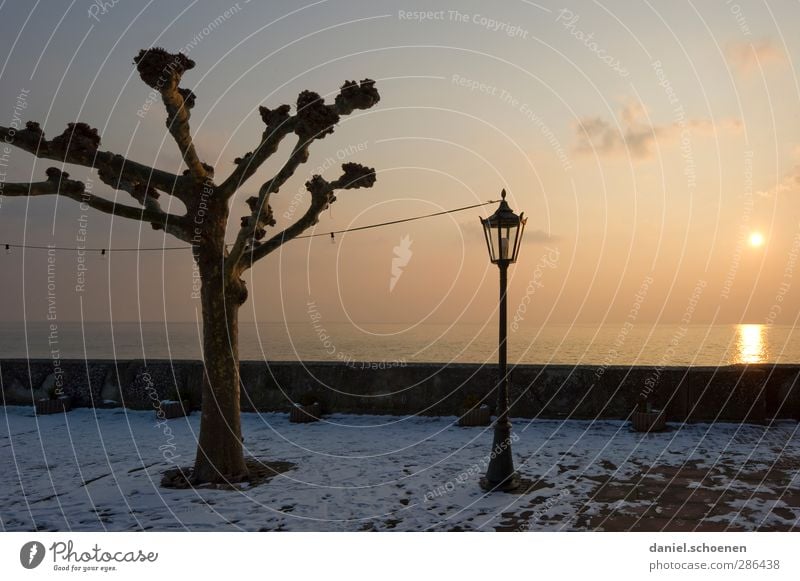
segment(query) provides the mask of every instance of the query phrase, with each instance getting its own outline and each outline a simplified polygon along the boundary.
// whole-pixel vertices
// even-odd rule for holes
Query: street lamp
[[[511,423],[509,417],[509,393],[507,363],[507,273],[508,265],[516,262],[524,229],[527,219],[514,213],[505,200],[506,192],[502,190],[502,199],[495,213],[486,219],[481,219],[491,263],[498,265],[500,276],[499,334],[499,377],[497,385],[497,404],[493,446],[487,471],[480,484],[485,491],[511,491],[519,487],[519,479],[514,469],[511,445]]]

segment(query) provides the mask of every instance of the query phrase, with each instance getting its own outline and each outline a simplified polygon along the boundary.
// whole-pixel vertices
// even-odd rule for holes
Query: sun
[[[764,236],[759,232],[752,232],[749,237],[749,242],[750,246],[755,247],[759,247],[763,245],[765,241]]]

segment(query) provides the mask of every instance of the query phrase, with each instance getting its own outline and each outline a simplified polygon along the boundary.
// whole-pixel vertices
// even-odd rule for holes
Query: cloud
[[[725,119],[715,123],[707,119],[685,119],[678,123],[658,125],[649,123],[646,109],[639,103],[629,103],[622,108],[619,114],[619,123],[612,123],[598,116],[581,118],[575,127],[576,141],[574,148],[577,153],[585,153],[597,155],[623,155],[638,159],[647,159],[653,156],[657,142],[663,146],[678,142],[684,130],[705,135],[713,135],[718,129],[738,133],[743,125],[739,119]]]
[[[764,197],[771,197],[785,193],[796,193],[800,192],[800,146],[796,146],[794,150],[793,154],[796,161],[791,169],[772,189],[757,191],[757,194]]]
[[[522,243],[524,244],[528,243],[533,244],[543,244],[555,242],[559,240],[558,236],[551,234],[539,229],[526,229],[523,235]]]
[[[762,67],[771,64],[786,64],[786,54],[769,39],[764,39],[753,43],[745,42],[737,42],[729,44],[726,49],[726,56],[730,66],[739,74],[746,75],[757,70]]]

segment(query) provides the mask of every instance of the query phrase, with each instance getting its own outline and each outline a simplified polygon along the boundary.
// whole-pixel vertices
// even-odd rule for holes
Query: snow
[[[625,421],[596,421],[514,420],[514,454],[521,476],[544,483],[528,494],[484,494],[478,487],[492,443],[491,428],[458,428],[456,418],[332,415],[317,423],[291,424],[286,413],[242,414],[246,453],[262,459],[293,462],[297,467],[258,486],[241,490],[165,490],[158,485],[163,472],[174,465],[189,466],[194,458],[199,415],[159,422],[153,412],[116,409],[77,409],[68,413],[35,417],[32,408],[6,406],[0,426],[0,523],[3,530],[398,530],[581,530],[594,528],[585,519],[615,511],[644,511],[654,499],[631,496],[602,500],[597,490],[607,479],[626,484],[646,474],[665,491],[674,478],[666,475],[688,465],[707,474],[686,485],[696,491],[723,490],[735,495],[708,523],[730,523],[748,530],[796,525],[800,509],[794,501],[800,491],[800,442],[795,421],[768,426],[725,424],[672,425],[669,433],[645,435],[632,432]],[[791,478],[780,485],[755,477],[778,465],[794,467]],[[656,514],[671,513],[659,505]]]

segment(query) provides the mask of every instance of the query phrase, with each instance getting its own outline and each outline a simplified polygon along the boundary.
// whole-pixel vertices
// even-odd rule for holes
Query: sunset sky
[[[800,60],[800,4],[793,2],[502,2],[293,2],[121,1],[117,3],[18,1],[6,1],[0,9],[0,125],[11,125],[16,109],[23,120],[37,120],[51,138],[78,119],[99,129],[102,147],[173,172],[183,171],[177,149],[167,133],[160,101],[148,104],[149,87],[140,81],[131,62],[138,49],[157,46],[186,52],[198,65],[182,81],[198,95],[191,124],[201,157],[215,167],[218,181],[231,173],[233,159],[253,149],[263,129],[257,107],[293,103],[301,89],[312,89],[332,99],[345,79],[376,79],[381,103],[344,119],[333,135],[315,143],[309,163],[272,200],[279,227],[288,225],[286,216],[305,210],[304,183],[314,172],[336,179],[342,162],[354,161],[377,168],[378,180],[373,189],[344,191],[315,229],[323,233],[498,199],[505,187],[512,207],[529,217],[519,261],[510,271],[509,304],[513,310],[528,293],[531,299],[525,324],[621,322],[634,310],[641,322],[679,322],[690,311],[690,322],[795,324],[800,308],[800,90],[795,64]],[[491,207],[341,236],[293,241],[257,265],[249,282],[250,299],[242,310],[243,321],[306,320],[309,300],[331,321],[380,322],[483,322],[497,309],[497,269],[489,263],[478,218],[495,210]],[[76,294],[77,260],[75,252],[57,252],[55,293],[61,320],[194,321],[201,304],[192,297],[192,264],[188,250],[89,256],[84,291]],[[82,212],[72,200],[0,198],[0,243],[76,246]],[[1,321],[46,320],[48,252],[15,249],[3,257]],[[86,226],[88,247],[123,248],[184,246],[181,242],[139,223],[90,212]],[[12,148],[3,171],[7,182],[42,180],[50,163]],[[270,164],[240,190],[231,216],[232,239],[246,208],[244,202],[279,165],[291,146],[288,139]],[[408,262],[391,290],[392,259],[405,236]],[[86,180],[86,169],[71,167],[72,178]],[[95,178],[94,193],[115,194]]]

